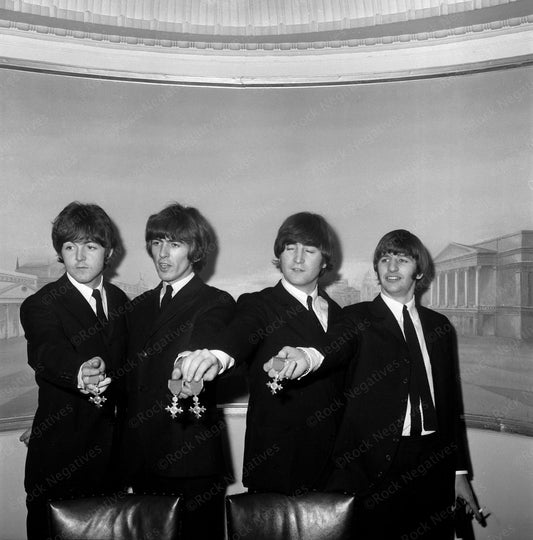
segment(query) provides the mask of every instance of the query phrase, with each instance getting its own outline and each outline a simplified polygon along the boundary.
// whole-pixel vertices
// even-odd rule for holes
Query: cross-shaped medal
[[[195,382],[197,381],[192,381],[189,383],[185,382],[184,385],[189,388],[193,395],[193,405],[188,410],[193,413],[198,420],[206,410],[206,408],[200,405],[199,398],[198,396],[203,389],[203,381]]]
[[[95,404],[97,408],[101,408],[103,404],[103,403],[107,401],[107,397],[100,395],[100,390],[97,386],[95,392],[95,394],[89,398],[89,401]]]
[[[177,415],[183,413],[183,409],[178,405],[178,396],[181,391],[182,387],[182,380],[174,380],[170,379],[168,382],[168,387],[170,391],[173,395],[171,404],[164,409],[169,412],[172,418],[175,419]]]
[[[266,383],[267,387],[272,391],[270,392],[274,395],[279,391],[283,389],[283,387],[281,383],[279,381],[277,373],[273,381],[270,381]]]

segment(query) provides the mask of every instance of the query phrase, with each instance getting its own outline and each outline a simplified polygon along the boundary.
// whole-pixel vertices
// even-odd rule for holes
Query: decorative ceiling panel
[[[529,0],[129,0],[0,0],[0,68],[38,70],[72,75],[175,84],[245,86],[281,86],[366,83],[439,76],[533,64],[533,3]]]
[[[282,0],[0,0],[0,8],[20,13],[92,24],[134,28],[155,31],[218,36],[256,36],[298,34],[335,31],[458,14],[512,3],[517,0]]]

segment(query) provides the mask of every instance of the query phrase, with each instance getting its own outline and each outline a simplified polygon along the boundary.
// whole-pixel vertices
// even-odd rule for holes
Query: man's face
[[[61,256],[64,262],[67,273],[79,283],[84,284],[92,288],[98,287],[105,263],[106,258],[112,254],[112,249],[106,255],[106,249],[100,244],[93,241],[82,240],[71,242],[65,242],[61,249]]]
[[[416,261],[411,257],[407,255],[399,253],[397,254],[389,253],[384,255],[378,260],[377,267],[378,278],[380,283],[382,292],[387,296],[405,304],[411,300],[414,294],[416,284],[416,280],[421,278],[422,274],[416,275],[417,267]]]
[[[189,260],[188,256],[189,252],[189,246],[186,242],[174,241],[167,239],[155,239],[150,242],[152,258],[157,272],[160,279],[165,282],[171,284],[186,277],[193,271],[192,264]]]
[[[304,245],[300,243],[286,244],[284,251],[280,255],[280,269],[285,279],[291,284],[300,290],[308,294],[312,292],[316,286],[321,270],[326,266],[321,251],[317,247]]]

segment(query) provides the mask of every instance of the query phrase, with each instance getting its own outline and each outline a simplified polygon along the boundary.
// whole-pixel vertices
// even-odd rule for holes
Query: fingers
[[[100,394],[104,392],[109,386],[111,382],[111,378],[110,377],[106,377],[101,381],[99,382],[97,386],[98,386]]]
[[[466,475],[456,475],[456,496],[464,501],[467,510],[474,515],[475,519],[481,524],[484,525],[486,516],[484,516],[482,511],[479,506],[475,495],[468,479]]]
[[[284,357],[276,356],[271,358],[268,362],[266,362],[263,366],[264,371],[268,372],[272,370],[278,373],[285,367],[286,363],[286,361]]]
[[[184,380],[189,382],[194,381],[198,382],[201,380],[211,381],[218,373],[221,366],[216,356],[206,349],[195,351],[183,359],[182,368],[182,375]]]
[[[83,376],[82,380],[86,388],[90,386],[97,386],[101,380],[99,375],[96,375],[92,376]]]
[[[84,385],[96,385],[104,379],[105,379],[105,363],[101,357],[94,357],[82,364],[81,374]]]
[[[171,375],[171,379],[176,380],[178,380],[182,378],[182,369],[183,359],[181,358],[175,362],[173,371],[172,371]]]
[[[87,362],[92,368],[97,369],[101,372],[103,373],[105,370],[105,364],[104,360],[100,357],[97,356],[92,358]]]

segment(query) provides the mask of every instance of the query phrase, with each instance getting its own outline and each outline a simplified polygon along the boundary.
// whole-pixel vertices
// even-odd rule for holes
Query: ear
[[[106,256],[105,260],[106,262],[109,261],[112,256],[114,252],[114,249],[112,248],[110,248]]]
[[[422,273],[418,273],[420,274],[417,274],[415,279],[418,280],[422,279],[422,278],[424,274]]]

